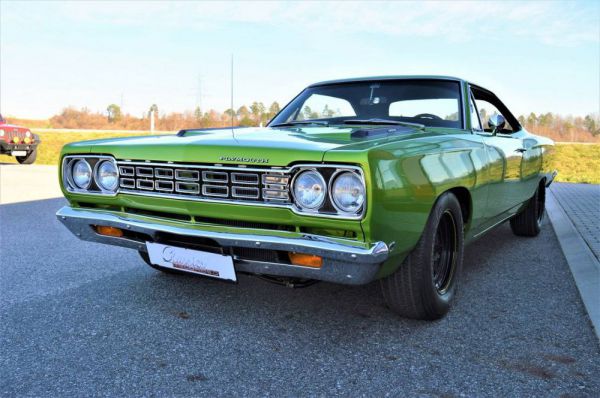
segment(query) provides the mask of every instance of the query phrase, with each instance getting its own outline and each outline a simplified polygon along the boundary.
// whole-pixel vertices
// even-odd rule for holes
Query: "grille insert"
[[[287,204],[291,203],[289,192],[290,175],[281,169],[259,168],[209,166],[195,165],[181,165],[169,163],[159,163],[118,161],[120,177],[120,191],[124,193],[137,193],[147,195],[204,200]]]

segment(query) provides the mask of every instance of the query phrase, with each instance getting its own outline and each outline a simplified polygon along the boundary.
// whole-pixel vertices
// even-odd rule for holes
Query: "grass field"
[[[557,144],[554,162],[554,168],[559,171],[556,181],[600,184],[600,144]],[[114,137],[137,136],[150,135],[150,132],[133,133],[99,132],[57,132],[37,131],[34,128],[33,132],[39,134],[42,142],[38,150],[37,164],[46,164],[57,165],[60,151],[63,145],[70,142]],[[17,163],[13,157],[0,155],[0,163]]]

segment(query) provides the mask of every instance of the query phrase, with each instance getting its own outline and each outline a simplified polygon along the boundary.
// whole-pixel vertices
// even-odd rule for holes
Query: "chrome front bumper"
[[[294,252],[317,255],[323,257],[323,264],[321,268],[312,268],[287,264],[233,258],[236,271],[242,272],[320,280],[348,284],[364,284],[373,280],[383,262],[388,258],[390,248],[383,242],[378,242],[368,245],[358,242],[343,242],[314,235],[288,232],[283,236],[221,232],[218,227],[204,226],[191,226],[181,223],[134,216],[125,217],[117,213],[107,211],[73,208],[66,206],[57,211],[57,218],[75,235],[83,240],[114,245],[145,251],[145,240],[100,235],[95,231],[94,226],[110,226],[146,236],[148,240],[155,241],[160,233],[165,233],[183,236],[210,239],[223,248],[250,248]]]

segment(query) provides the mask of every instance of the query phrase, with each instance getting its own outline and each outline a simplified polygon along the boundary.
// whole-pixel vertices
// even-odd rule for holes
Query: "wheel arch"
[[[440,194],[438,198],[442,195],[448,192],[453,194],[459,202],[461,209],[462,216],[464,225],[469,226],[472,215],[472,211],[473,207],[472,198],[470,191],[466,188],[462,186],[458,186],[449,189]]]

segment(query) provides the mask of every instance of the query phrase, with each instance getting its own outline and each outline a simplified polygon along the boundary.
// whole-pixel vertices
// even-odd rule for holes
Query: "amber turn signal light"
[[[121,237],[123,236],[123,232],[121,229],[109,226],[96,226],[96,230],[98,234],[106,236],[117,237]]]
[[[320,268],[322,265],[322,257],[314,255],[298,253],[293,252],[289,252],[289,257],[292,264],[297,265],[311,267],[316,268]]]

